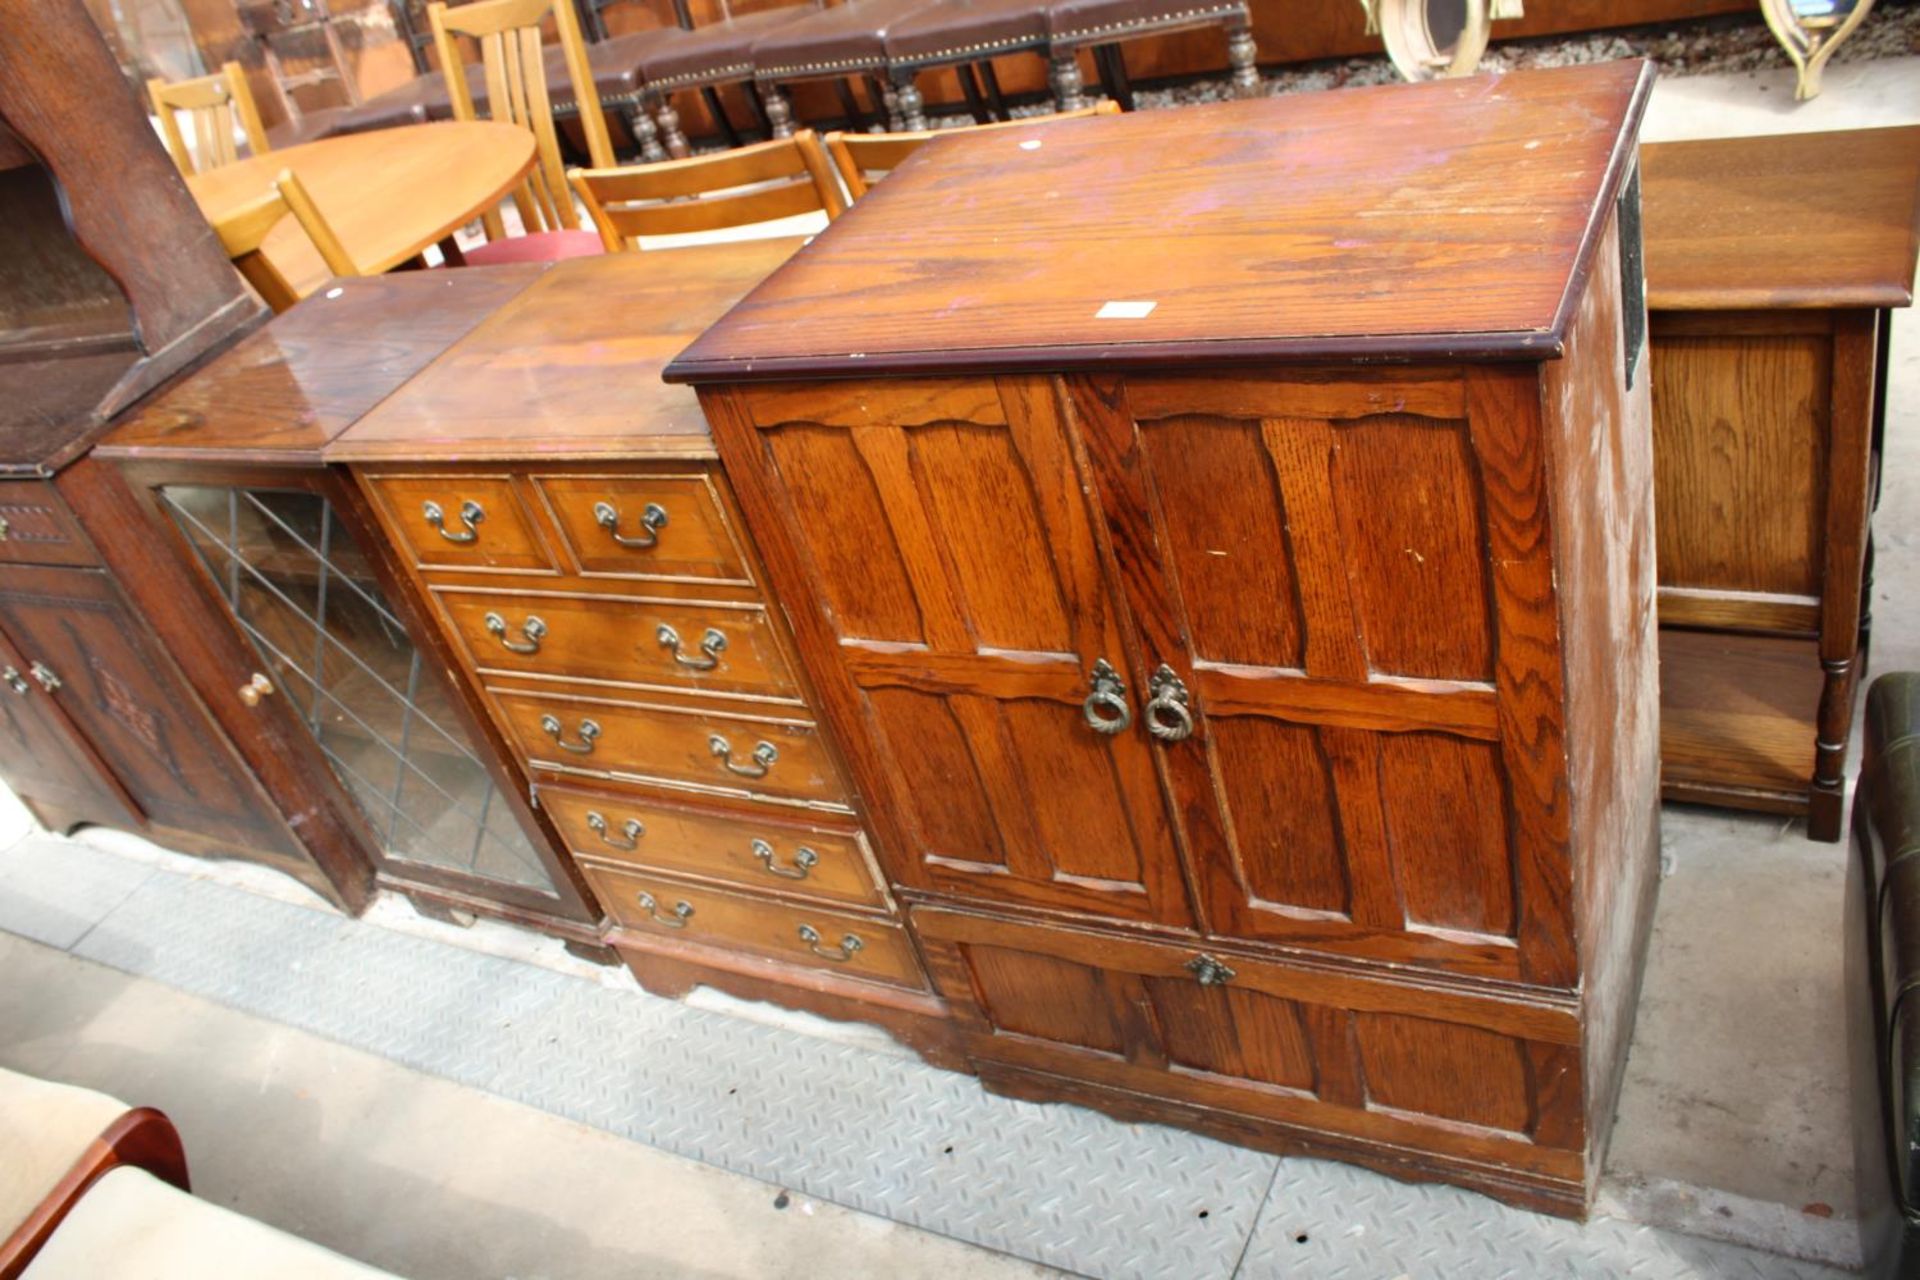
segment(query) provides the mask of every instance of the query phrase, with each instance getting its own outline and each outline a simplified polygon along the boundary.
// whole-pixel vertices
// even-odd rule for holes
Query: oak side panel
[[[1609,224],[1570,334],[1567,357],[1543,368],[1540,405],[1546,447],[1566,683],[1565,741],[1583,1012],[1589,1188],[1602,1165],[1637,997],[1658,877],[1659,709],[1651,426],[1646,359],[1631,391],[1625,384],[1617,226]]]

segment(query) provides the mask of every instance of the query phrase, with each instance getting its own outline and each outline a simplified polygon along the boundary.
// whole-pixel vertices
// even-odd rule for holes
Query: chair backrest
[[[291,213],[311,239],[330,272],[337,277],[352,277],[362,274],[293,171],[286,170],[277,175],[274,190],[233,211],[213,226],[229,258],[275,312],[283,312],[299,301],[299,293],[261,250],[267,237],[280,220]]]
[[[158,78],[148,80],[149,97],[168,150],[183,175],[219,167],[239,159],[234,138],[236,122],[245,134],[250,151],[257,156],[270,150],[266,132],[241,66],[229,60],[217,74],[169,84]],[[194,141],[190,148],[178,117],[186,114]]]
[[[1062,112],[958,129],[873,134],[833,132],[825,136],[826,148],[850,197],[856,200],[866,193],[872,183],[903,162],[912,152],[932,139],[952,133],[1028,127],[1058,120],[1119,113],[1120,106],[1109,98],[1091,106]]]
[[[576,170],[570,175],[609,252],[622,251],[634,237],[679,234],[750,225],[823,210],[831,220],[845,210],[845,204],[818,139],[810,130],[799,130],[790,138],[745,146],[714,155],[614,169]]]
[[[450,11],[444,2],[431,4],[429,14],[443,69],[463,67],[455,35],[466,35],[480,42],[491,118],[528,128],[537,140],[536,168],[513,196],[528,233],[580,226],[568,189],[548,89],[540,37],[541,22],[552,15],[574,92],[591,163],[597,168],[613,165],[612,143],[594,86],[574,5],[571,0],[479,0]],[[477,119],[466,77],[456,72],[446,75],[453,112],[457,119]]]

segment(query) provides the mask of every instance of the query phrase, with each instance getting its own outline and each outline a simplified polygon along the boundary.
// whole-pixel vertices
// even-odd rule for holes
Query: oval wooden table
[[[269,152],[187,178],[190,190],[211,222],[269,191],[281,170],[294,170],[362,273],[372,276],[398,267],[498,203],[529,172],[535,160],[535,141],[530,131],[502,123],[455,121],[424,124],[329,138]],[[303,296],[331,275],[298,223],[289,216],[267,237],[264,252]]]

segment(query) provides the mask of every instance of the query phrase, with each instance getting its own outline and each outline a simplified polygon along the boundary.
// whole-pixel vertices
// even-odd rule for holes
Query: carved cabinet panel
[[[0,636],[0,761],[7,785],[33,808],[45,825],[60,830],[84,820],[112,822],[132,827],[141,825],[132,801],[90,747],[78,736],[45,690],[29,674],[31,663]]]

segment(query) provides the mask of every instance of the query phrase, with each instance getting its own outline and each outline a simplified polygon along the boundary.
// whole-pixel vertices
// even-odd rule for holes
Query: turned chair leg
[[[783,89],[778,84],[766,83],[760,86],[761,99],[765,109],[773,137],[783,139],[793,136],[793,114],[791,105]]]
[[[1227,26],[1227,51],[1231,74],[1231,85],[1236,97],[1245,98],[1261,96],[1261,80],[1257,66],[1257,47],[1248,22],[1240,18]]]
[[[667,154],[675,159],[690,156],[690,145],[681,127],[680,118],[669,97],[662,95],[654,113]]]
[[[651,163],[665,160],[669,158],[661,143],[657,126],[643,103],[636,103],[624,109],[623,116],[628,127],[640,149],[642,161]]]
[[[929,127],[924,112],[924,102],[921,94],[914,82],[914,73],[908,69],[891,73],[895,99],[904,128],[910,131],[924,131]]]
[[[1067,51],[1052,54],[1050,80],[1055,98],[1056,109],[1062,111],[1079,110],[1088,105],[1083,92],[1084,83],[1075,52]]]

